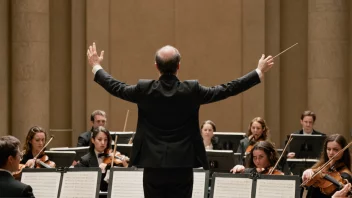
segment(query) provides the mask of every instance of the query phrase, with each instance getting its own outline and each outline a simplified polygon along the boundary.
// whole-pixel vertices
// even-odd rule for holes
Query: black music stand
[[[75,151],[45,151],[45,153],[49,158],[51,161],[55,162],[57,168],[60,167],[70,167],[75,159],[76,153]]]
[[[118,136],[117,143],[118,144],[128,144],[131,138],[135,132],[114,132],[110,131],[110,134],[112,138],[112,145],[116,144],[114,142],[116,134]]]
[[[206,152],[208,160],[211,173],[214,172],[229,172],[231,168],[235,165],[235,156],[232,150],[207,150]]]
[[[78,161],[80,160],[82,156],[86,155],[89,151],[89,146],[85,147],[63,147],[51,148],[50,151],[74,151],[76,152],[75,159],[73,160]]]
[[[214,132],[214,139],[216,139],[219,150],[233,150],[233,152],[236,152],[241,140],[244,138],[245,133],[241,132]]]
[[[324,142],[327,136],[323,135],[310,135],[296,134],[292,134],[293,139],[292,140],[288,147],[289,152],[294,152],[295,154],[295,158],[304,158],[315,159],[319,158],[322,151]]]

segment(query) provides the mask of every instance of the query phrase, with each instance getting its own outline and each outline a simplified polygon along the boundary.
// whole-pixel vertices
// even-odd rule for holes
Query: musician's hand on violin
[[[232,169],[229,171],[232,172],[234,175],[236,173],[240,173],[244,172],[245,168],[243,165],[237,165]]]
[[[27,167],[34,167],[35,165],[35,159],[31,159],[27,161],[25,165]]]
[[[290,152],[287,154],[287,158],[291,159],[295,157],[295,153],[294,152]]]
[[[105,173],[106,168],[107,164],[105,163],[101,163],[99,166],[100,169],[101,167],[102,173]]]
[[[312,169],[308,169],[304,171],[302,176],[302,180],[305,181],[312,178],[312,177],[314,173]]]
[[[332,198],[340,198],[347,197],[348,194],[350,189],[351,189],[351,183],[346,184],[341,190],[335,192],[332,196]]]

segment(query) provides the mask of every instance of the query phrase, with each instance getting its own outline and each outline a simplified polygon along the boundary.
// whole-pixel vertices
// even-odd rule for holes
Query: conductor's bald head
[[[178,69],[179,69],[180,59],[181,61],[181,56],[178,50],[175,48],[169,45],[167,45],[157,50],[155,57],[155,63],[157,67],[161,74],[176,74]]]

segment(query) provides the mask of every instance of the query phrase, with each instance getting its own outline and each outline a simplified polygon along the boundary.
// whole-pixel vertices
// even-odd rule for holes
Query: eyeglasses
[[[23,160],[23,156],[22,152],[18,151],[18,154],[16,154],[20,157],[19,158],[21,162]]]

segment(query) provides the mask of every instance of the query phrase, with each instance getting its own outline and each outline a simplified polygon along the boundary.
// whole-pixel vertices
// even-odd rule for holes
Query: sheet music
[[[194,172],[194,178],[193,187],[192,198],[204,198],[204,194],[206,174],[205,172]]]
[[[263,179],[259,179],[257,180],[256,193],[256,197],[265,198],[272,198],[276,197],[285,198],[295,198],[295,194],[296,182],[295,180],[273,180]]]
[[[114,171],[113,174],[112,188],[111,193],[111,197],[128,198],[144,198],[143,183],[143,171]]]
[[[214,193],[213,196],[215,198],[246,198],[251,197],[252,185],[252,179],[247,178],[219,177],[215,177]]]
[[[60,181],[61,173],[59,172],[22,172],[21,182],[31,186],[33,190],[33,193],[36,198],[57,198],[58,194]]]
[[[60,198],[73,198],[71,197],[78,198],[89,198],[96,197],[97,188],[98,176],[98,172],[96,171],[78,171],[74,172],[68,172],[64,174],[62,184]]]

